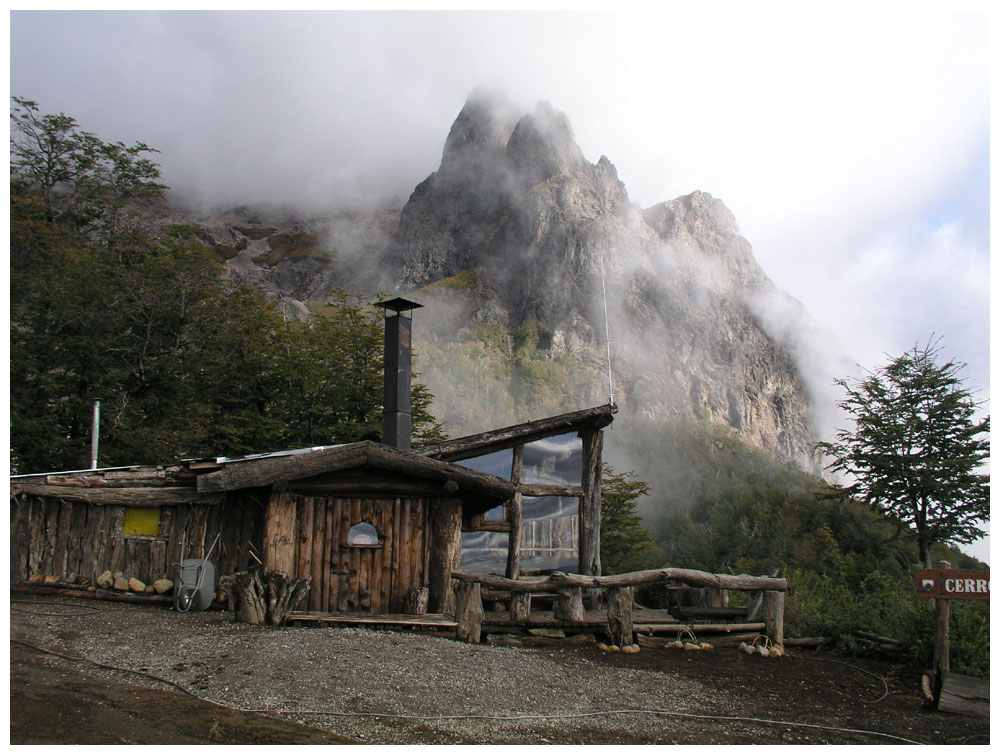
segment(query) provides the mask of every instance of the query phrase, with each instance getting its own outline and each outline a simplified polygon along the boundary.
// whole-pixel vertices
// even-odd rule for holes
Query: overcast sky
[[[644,207],[701,189],[721,199],[732,211],[766,273],[836,333],[829,346],[870,369],[937,333],[946,354],[968,364],[967,383],[989,399],[989,17],[981,10],[951,11],[945,3],[814,6],[744,3],[705,12],[695,3],[656,14],[615,12],[463,12],[305,13],[281,12],[15,12],[11,14],[11,93],[37,100],[44,112],[64,112],[105,140],[143,141],[159,149],[165,181],[184,196],[222,204],[266,200],[322,206],[388,191],[404,197],[438,165],[447,131],[471,90],[480,85],[503,89],[527,111],[542,99],[568,115],[586,158],[608,156],[633,199]]]

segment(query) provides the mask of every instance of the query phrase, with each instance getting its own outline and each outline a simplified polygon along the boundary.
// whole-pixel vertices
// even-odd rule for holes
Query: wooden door
[[[426,586],[426,504],[421,499],[388,499],[303,497],[297,500],[298,553],[297,570],[299,576],[312,576],[312,585],[307,601],[311,611],[377,614],[402,612],[407,592],[412,588]]]

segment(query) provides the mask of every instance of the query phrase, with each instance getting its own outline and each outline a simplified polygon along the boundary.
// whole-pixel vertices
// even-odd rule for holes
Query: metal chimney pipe
[[[400,298],[389,300],[375,304],[385,309],[384,364],[383,443],[400,449],[409,450],[411,446],[411,364],[412,342],[412,318],[404,314],[423,305]]]

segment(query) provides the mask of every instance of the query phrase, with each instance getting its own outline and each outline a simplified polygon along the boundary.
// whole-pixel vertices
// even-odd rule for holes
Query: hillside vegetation
[[[768,574],[777,569],[791,584],[785,613],[787,637],[832,637],[844,650],[868,652],[868,648],[851,634],[857,629],[898,640],[906,645],[905,658],[929,667],[933,652],[935,619],[933,601],[917,599],[913,576],[922,567],[915,538],[909,531],[868,507],[839,495],[823,481],[775,461],[728,435],[724,428],[696,425],[666,427],[634,423],[631,432],[622,440],[632,462],[648,471],[648,495],[632,499],[653,542],[649,547],[639,542],[628,568],[684,567],[724,573]],[[952,601],[951,658],[953,671],[984,677],[989,675],[989,601]],[[955,569],[989,570],[988,566],[944,544],[933,546],[932,560],[948,560]],[[640,599],[656,605],[663,597],[649,590]]]

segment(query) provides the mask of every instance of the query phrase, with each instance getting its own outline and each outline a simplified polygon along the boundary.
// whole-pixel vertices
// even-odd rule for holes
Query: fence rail
[[[479,642],[483,619],[482,588],[511,591],[510,620],[516,623],[526,623],[530,612],[531,594],[556,593],[558,597],[553,607],[556,618],[568,625],[584,621],[583,590],[607,589],[608,628],[614,643],[621,646],[632,644],[634,637],[632,618],[635,585],[669,583],[705,588],[707,606],[722,607],[725,603],[725,591],[732,590],[757,593],[760,600],[748,601],[748,606],[760,607],[765,633],[775,645],[783,645],[784,596],[788,589],[787,581],[779,577],[717,574],[689,569],[666,568],[605,576],[595,576],[557,572],[545,577],[515,579],[498,576],[452,572],[455,587],[457,632],[458,638],[471,642]]]

